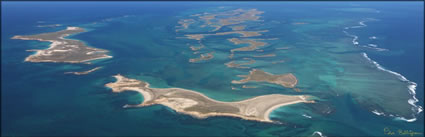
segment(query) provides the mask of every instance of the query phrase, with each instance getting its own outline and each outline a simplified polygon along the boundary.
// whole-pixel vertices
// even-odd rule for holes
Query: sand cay
[[[236,38],[232,38],[227,40],[237,45],[242,44],[249,44],[249,46],[233,49],[232,48],[231,52],[240,51],[252,51],[256,50],[260,47],[262,47],[266,45],[266,43],[265,42],[261,42],[257,41],[254,39],[241,39],[243,40]]]
[[[251,86],[243,85],[242,88],[258,88],[255,86]]]
[[[235,31],[244,30],[246,26],[247,25],[242,25],[238,26],[233,26],[231,27],[233,31]]]
[[[231,82],[234,84],[242,84],[251,81],[262,82],[266,82],[283,86],[284,87],[290,88],[294,88],[298,81],[295,76],[291,73],[288,74],[274,75],[270,73],[265,72],[261,70],[256,69],[252,69],[254,70],[251,70],[249,75],[238,75],[238,77],[245,77],[245,79],[239,80],[240,81],[234,80]]]
[[[201,54],[199,58],[189,59],[189,62],[193,62],[192,63],[201,61],[205,60],[209,60],[213,58],[214,56],[213,57],[213,52],[209,53],[203,54]]]
[[[314,101],[309,100],[309,97],[303,95],[293,96],[277,94],[265,95],[252,98],[236,102],[224,102],[215,100],[195,91],[178,88],[167,88],[163,89],[155,88],[150,88],[148,83],[134,79],[130,79],[118,74],[114,76],[117,80],[114,82],[105,84],[105,86],[111,88],[113,92],[119,93],[125,91],[136,91],[143,95],[144,99],[142,103],[137,105],[127,105],[123,107],[140,107],[160,104],[168,107],[180,113],[187,114],[199,118],[206,118],[212,116],[226,116],[237,117],[248,120],[253,120],[263,122],[274,122],[269,119],[269,114],[274,110],[280,107],[298,103],[314,103]]]
[[[262,55],[254,55],[251,57],[273,57],[277,55],[275,54],[266,54]]]
[[[189,27],[189,25],[195,23],[195,20],[193,19],[182,19],[178,21],[178,25],[179,24],[182,26],[176,26],[180,28],[181,29],[176,29],[176,32],[190,28]]]
[[[63,74],[70,74],[81,75],[85,75],[100,69],[103,67],[96,67],[94,68],[86,71],[78,72],[66,72]]]
[[[27,57],[24,61],[33,62],[54,62],[75,63],[81,63],[93,60],[109,58],[112,58],[112,56],[107,55],[107,50],[100,49],[89,47],[82,42],[78,40],[69,39],[63,38],[72,34],[80,33],[85,31],[84,29],[76,27],[69,27],[63,31],[44,33],[35,35],[19,36],[15,36],[11,39],[30,40],[46,41],[52,43],[48,49],[36,50],[30,50],[32,51],[36,51],[36,53]]]
[[[244,60],[250,60],[249,62],[241,63],[237,64],[239,63],[235,63],[235,61],[232,61],[225,64],[227,67],[232,68],[249,68],[251,67],[242,66],[245,65],[249,65],[255,63],[256,61],[252,59],[247,58]]]
[[[192,51],[196,51],[201,49],[205,47],[206,46],[203,45],[199,46],[190,46],[190,47]]]

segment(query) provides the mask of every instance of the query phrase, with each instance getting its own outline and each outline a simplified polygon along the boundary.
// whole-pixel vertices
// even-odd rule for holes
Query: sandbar
[[[249,62],[243,63],[235,63],[235,61],[232,61],[225,64],[227,67],[232,68],[249,68],[251,67],[242,66],[245,65],[249,65],[255,63],[256,61],[252,59],[247,58],[244,60],[250,60]]]
[[[85,75],[95,71],[102,68],[103,67],[96,67],[94,68],[86,71],[78,72],[66,72],[63,74],[70,74],[81,75]]]
[[[266,54],[262,55],[254,55],[251,57],[273,57],[277,55],[275,54]]]
[[[233,26],[230,28],[234,31],[244,30],[246,26],[247,25],[240,25],[238,26]]]
[[[190,46],[190,47],[192,51],[196,51],[201,49],[205,47],[206,46],[203,45],[199,46]]]
[[[189,25],[195,23],[195,20],[193,19],[182,19],[178,21],[178,24],[182,25],[180,26],[176,26],[181,28],[180,29],[176,29],[176,32],[183,30],[188,29]]]
[[[214,56],[213,57],[213,52],[208,53],[202,54],[201,54],[199,58],[189,59],[189,62],[193,62],[192,63],[201,61],[205,60],[209,60],[213,58]]]
[[[242,88],[258,88],[255,86],[251,86],[243,85]]]
[[[289,47],[278,47],[280,48],[276,48],[276,50],[286,50],[291,48]]]
[[[240,44],[249,44],[249,46],[237,48],[236,49],[232,49],[231,52],[240,51],[252,51],[256,50],[260,47],[262,47],[266,45],[268,43],[256,41],[255,39],[244,39],[232,38],[227,40],[237,45]],[[261,40],[260,38],[259,40]]]

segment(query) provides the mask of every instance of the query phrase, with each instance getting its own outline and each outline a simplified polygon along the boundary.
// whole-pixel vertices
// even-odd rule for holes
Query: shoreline
[[[264,119],[268,120],[266,121],[271,121],[269,116],[270,116],[271,113],[275,110],[281,107],[294,104],[301,103],[304,101],[296,101],[294,102],[285,103],[274,106],[273,107],[268,109],[265,113],[265,115]]]

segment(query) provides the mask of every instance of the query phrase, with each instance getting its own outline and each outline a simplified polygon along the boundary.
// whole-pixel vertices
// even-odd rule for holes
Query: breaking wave
[[[408,89],[410,95],[412,95],[412,99],[410,99],[409,98],[408,103],[413,106],[411,110],[417,114],[418,114],[423,111],[423,108],[421,106],[417,106],[416,103],[419,100],[415,97],[416,93],[416,88],[417,84],[414,82],[410,81],[407,79],[402,75],[396,72],[386,69],[379,64],[368,57],[366,53],[363,52],[362,54],[367,60],[375,65],[378,69],[392,74],[396,76],[402,81],[406,82],[410,85],[407,86],[409,90]],[[407,119],[402,117],[396,117],[397,120],[403,120],[408,122],[412,122],[416,120],[415,115],[412,116],[415,117],[411,119]],[[386,115],[382,112],[379,112],[376,110],[375,110],[371,112],[378,115]],[[395,116],[393,115],[388,115],[391,116]]]
[[[378,21],[377,19],[369,18],[368,18],[364,20],[359,22],[359,25],[355,26],[347,27],[344,28],[343,32],[348,36],[353,38],[352,41],[352,42],[355,46],[359,46],[365,48],[372,49],[376,51],[388,51],[388,49],[380,48],[378,48],[376,44],[359,45],[358,39],[360,38],[356,35],[351,34],[346,31],[346,30],[351,29],[367,27],[367,24],[366,26],[365,22],[374,21]],[[377,39],[377,37],[376,36],[373,36],[369,37],[369,39]]]
[[[415,95],[416,95],[416,88],[417,84],[414,82],[410,81],[402,75],[396,72],[386,69],[379,64],[368,57],[366,53],[362,52],[364,53],[361,53],[367,60],[375,65],[378,69],[392,74],[398,77],[401,81],[409,83],[408,84],[409,94],[412,95],[412,98],[408,100],[408,103],[413,106],[412,111],[417,114],[418,114],[423,111],[422,107],[415,104],[419,101],[418,100]],[[347,27],[344,28],[343,32],[348,36],[353,38],[352,42],[354,46],[359,46],[359,42],[357,41],[359,37],[355,35],[349,33],[345,30],[356,28],[362,28],[368,26],[364,23],[370,21],[377,21],[377,19],[369,18],[359,22],[359,25],[355,26]],[[395,120],[401,120],[409,122],[417,121],[416,120],[415,114],[412,114],[413,118],[411,119],[407,119],[403,117],[400,117],[389,114],[388,116],[395,117]],[[363,45],[361,47],[374,49],[378,51],[386,51],[389,49],[377,48],[379,47],[375,44],[368,44],[367,46]],[[379,115],[387,116],[387,115],[382,112],[376,111],[378,110],[373,110],[372,113]],[[368,38],[370,39],[378,39],[374,36],[370,37]]]
[[[319,131],[313,131],[315,132],[311,135],[316,135],[316,134],[320,136],[321,137],[327,137],[324,135]]]
[[[301,115],[303,116],[310,119],[313,117],[306,114]]]

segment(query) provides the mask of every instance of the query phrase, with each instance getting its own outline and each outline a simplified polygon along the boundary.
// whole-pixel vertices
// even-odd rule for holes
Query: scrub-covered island
[[[51,42],[50,47],[46,49],[39,49],[27,50],[30,51],[36,51],[36,53],[27,57],[24,61],[31,62],[55,62],[60,63],[58,62],[67,63],[86,63],[89,61],[100,59],[112,58],[112,56],[107,55],[108,51],[106,50],[90,47],[84,43],[78,40],[64,38],[77,33],[85,32],[84,28],[74,27],[67,27],[66,29],[61,31],[44,33],[33,35],[19,35],[12,37],[12,39],[29,40],[35,40],[42,41]]]

